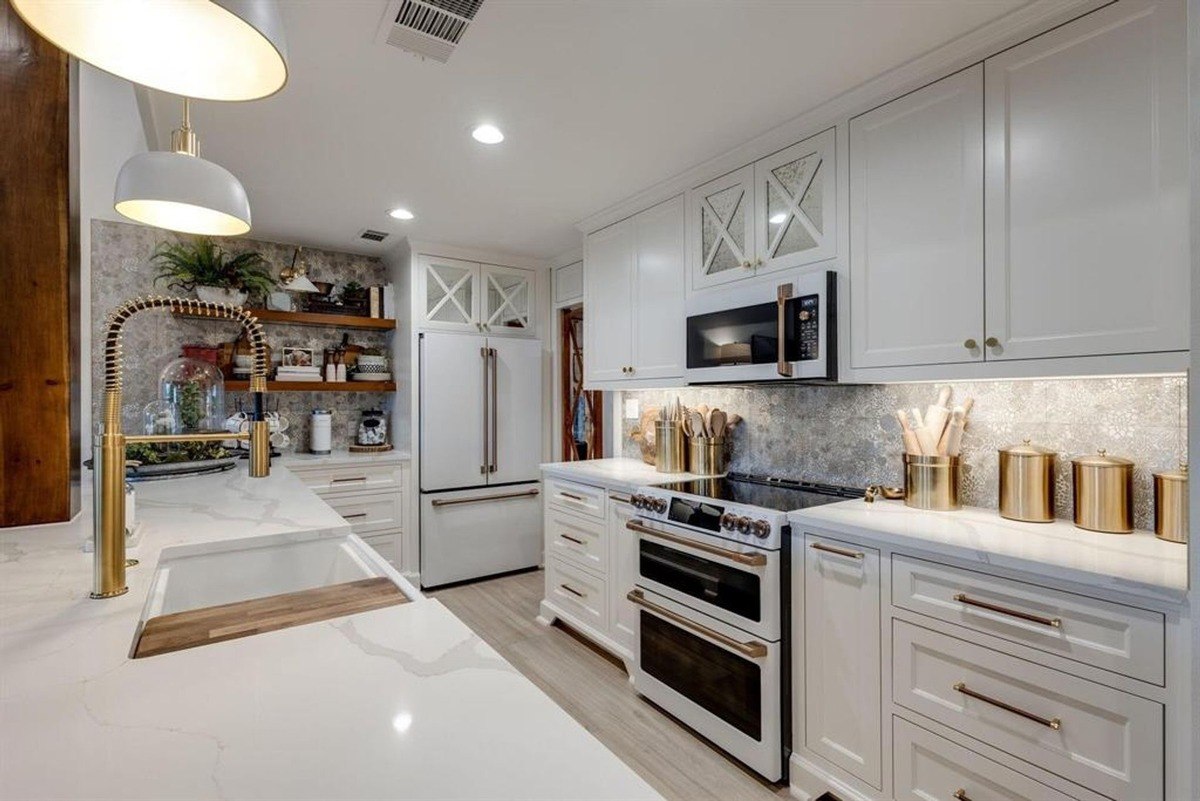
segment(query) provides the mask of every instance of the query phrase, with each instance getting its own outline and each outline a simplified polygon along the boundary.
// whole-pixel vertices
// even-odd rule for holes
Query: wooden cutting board
[[[409,600],[391,580],[382,577],[363,580],[158,616],[147,621],[144,625],[135,648],[134,658],[142,658],[334,618],[405,603]]]

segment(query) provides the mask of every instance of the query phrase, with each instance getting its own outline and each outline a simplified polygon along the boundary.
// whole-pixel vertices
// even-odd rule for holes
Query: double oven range
[[[786,512],[861,496],[862,490],[731,473],[726,476],[641,487],[631,498],[637,514],[626,526],[637,538],[638,574],[628,599],[639,607],[634,682],[637,691],[767,779],[777,781],[784,777],[790,745],[789,664],[790,540]]]

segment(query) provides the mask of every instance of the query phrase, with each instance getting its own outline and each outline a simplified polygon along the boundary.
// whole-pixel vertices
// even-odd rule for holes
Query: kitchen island
[[[395,575],[411,603],[142,659],[129,657],[155,567],[164,549],[257,537],[306,539],[349,534],[348,524],[288,471],[277,467],[270,477],[250,480],[243,471],[138,485],[139,537],[129,554],[141,563],[129,570],[129,594],[104,601],[89,600],[93,556],[80,550],[92,531],[90,510],[69,524],[6,530],[0,536],[0,798],[184,798],[659,799],[649,786],[437,601],[425,599]]]

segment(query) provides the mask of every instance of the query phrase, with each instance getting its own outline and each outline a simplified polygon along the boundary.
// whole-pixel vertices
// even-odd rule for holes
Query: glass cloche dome
[[[224,379],[217,367],[209,362],[188,358],[178,358],[169,363],[161,372],[159,378],[159,399],[175,406],[180,432],[187,433],[221,430],[225,414]]]

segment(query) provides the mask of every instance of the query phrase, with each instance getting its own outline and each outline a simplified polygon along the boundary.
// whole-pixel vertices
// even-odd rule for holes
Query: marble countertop
[[[1183,600],[1187,592],[1187,546],[1158,540],[1152,532],[1138,531],[1125,536],[1081,530],[1065,519],[1043,524],[1005,520],[994,510],[967,508],[953,512],[930,512],[909,508],[900,501],[878,501],[870,504],[855,499],[789,513],[791,522],[845,533],[861,539],[917,549],[1053,579],[1069,581],[1131,595],[1174,603]]]
[[[437,601],[421,598],[403,605],[140,660],[128,658],[139,617],[161,551],[167,547],[260,536],[345,536],[349,526],[288,470],[278,469],[265,479],[249,479],[243,471],[138,485],[137,509],[142,531],[138,547],[129,552],[142,563],[129,571],[130,593],[108,601],[90,601],[91,555],[79,550],[91,529],[90,511],[68,524],[0,530],[0,798],[189,799],[283,798],[292,799],[658,799],[649,786]]]
[[[338,449],[329,454],[320,455],[302,452],[295,452],[286,454],[278,458],[277,462],[289,467],[294,466],[303,469],[304,467],[331,466],[345,464],[382,464],[403,463],[411,460],[411,453],[406,450],[395,449],[391,451],[379,453],[363,453],[351,452],[346,449]]]
[[[545,463],[539,466],[544,472],[583,483],[590,483],[610,489],[629,491],[641,486],[694,479],[700,477],[691,473],[659,473],[653,465],[649,465],[638,459],[618,457],[581,461]]]

